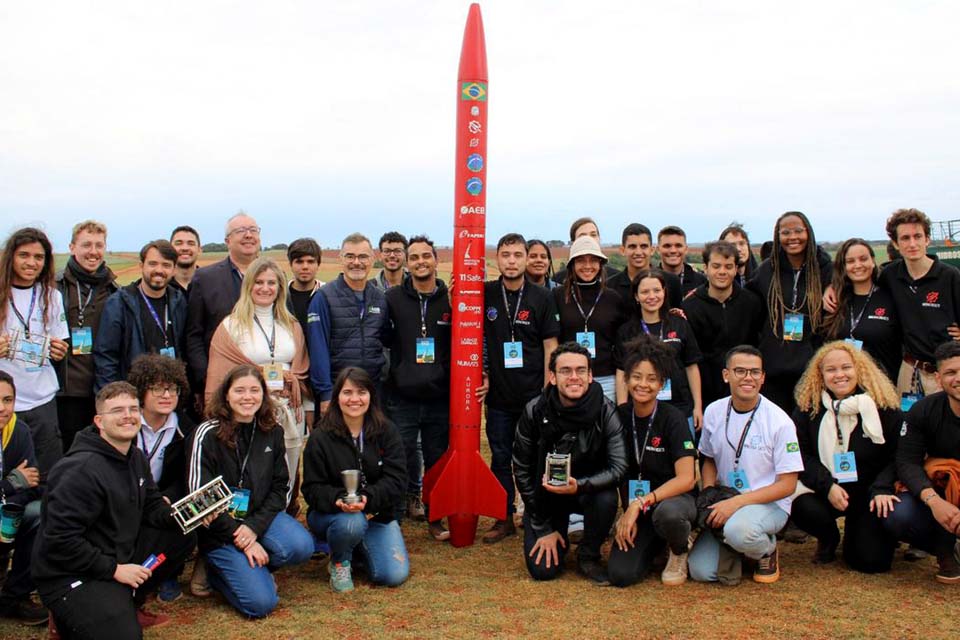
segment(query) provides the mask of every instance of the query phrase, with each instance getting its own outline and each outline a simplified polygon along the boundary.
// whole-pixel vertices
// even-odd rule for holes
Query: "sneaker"
[[[332,590],[337,593],[342,593],[354,590],[354,584],[352,580],[351,564],[348,560],[341,563],[335,563],[331,562],[328,566],[328,570],[330,575],[330,585]]]
[[[451,535],[440,519],[429,523],[429,534],[437,541],[447,541]]]
[[[497,520],[494,524],[482,537],[483,543],[492,544],[499,542],[505,538],[516,533],[516,529],[511,518],[506,520]]]
[[[142,607],[137,609],[136,615],[140,627],[144,629],[152,627],[161,627],[171,622],[170,617],[163,614],[156,614],[148,612]]]
[[[836,550],[838,546],[836,542],[831,542],[825,543],[818,540],[817,548],[812,559],[812,564],[828,564],[834,562],[836,559]]]
[[[209,584],[207,576],[207,569],[205,561],[202,557],[198,556],[195,561],[193,571],[190,582],[190,591],[193,596],[201,598],[209,597],[213,593]]]
[[[794,544],[803,544],[808,540],[809,536],[806,532],[797,527],[792,521],[789,521],[781,533],[784,541]]]
[[[36,603],[28,597],[17,599],[3,597],[0,601],[0,617],[17,620],[25,625],[32,626],[38,626],[48,621],[49,614],[46,608]]]
[[[419,494],[412,494],[407,494],[406,502],[407,506],[407,516],[412,520],[417,521],[421,521],[425,520],[425,510],[424,505]]]
[[[939,567],[936,576],[936,580],[943,584],[956,584],[960,583],[960,540],[955,545],[952,553],[938,559],[938,563]]]
[[[756,569],[755,569],[753,578],[755,582],[767,584],[774,583],[779,579],[780,575],[778,557],[778,549],[775,548],[773,552],[762,557],[758,560]]]
[[[582,515],[574,513],[570,515],[568,526],[568,542],[571,544],[575,544],[579,545],[582,541],[583,537],[583,533],[584,523]]]
[[[608,586],[610,583],[606,572],[599,559],[577,559],[577,572],[590,580],[595,584],[599,586]]]
[[[920,549],[910,545],[904,553],[904,559],[908,561],[913,562],[919,561],[925,559],[929,557],[928,553]]]
[[[157,595],[158,602],[166,603],[172,603],[182,598],[183,592],[178,580],[175,578],[171,578],[164,581],[158,586]]]
[[[686,583],[688,576],[688,553],[685,553],[677,555],[670,551],[666,566],[661,574],[661,583],[667,586],[676,586]]]

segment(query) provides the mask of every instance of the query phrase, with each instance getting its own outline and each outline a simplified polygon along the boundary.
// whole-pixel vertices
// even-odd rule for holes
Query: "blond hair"
[[[275,321],[285,328],[292,334],[294,333],[293,325],[297,322],[289,312],[286,305],[287,291],[287,279],[285,273],[273,259],[266,257],[261,257],[254,261],[247,269],[241,286],[240,296],[229,316],[232,336],[236,342],[245,335],[253,335],[253,321],[255,310],[255,306],[252,295],[252,291],[256,278],[265,271],[270,270],[277,276],[278,291],[273,307]]]
[[[895,409],[900,407],[900,398],[892,383],[869,354],[844,341],[835,341],[826,344],[819,349],[810,360],[795,389],[794,394],[798,408],[815,417],[820,411],[822,393],[825,388],[821,369],[823,361],[828,354],[834,351],[844,351],[850,356],[857,374],[857,385],[871,397],[879,409]]]
[[[98,221],[92,220],[85,220],[76,224],[72,229],[71,244],[75,243],[78,237],[81,232],[87,232],[91,234],[101,234],[106,237],[107,233],[107,229],[106,225]]]

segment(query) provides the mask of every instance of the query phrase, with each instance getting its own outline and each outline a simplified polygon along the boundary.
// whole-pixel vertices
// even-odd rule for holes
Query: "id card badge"
[[[804,323],[802,314],[793,313],[789,313],[785,315],[783,322],[783,336],[785,341],[792,341],[799,342],[803,340],[803,329]]]
[[[596,346],[595,333],[592,331],[576,332],[576,342],[588,350],[591,358],[596,358]]]
[[[506,342],[503,344],[504,358],[504,365],[506,369],[521,368],[523,367],[523,353],[522,342],[518,341],[514,342]]]
[[[863,342],[864,341],[852,338],[848,338],[843,341],[853,346],[858,351],[862,350]]]
[[[903,393],[901,399],[901,411],[905,413],[909,411],[916,402],[921,398],[920,394],[914,393]]]
[[[159,355],[166,357],[173,358],[171,359],[176,359],[176,353],[174,347],[164,347],[159,350]]]
[[[630,480],[628,486],[629,500],[641,499],[651,492],[651,482],[647,480]]]
[[[247,515],[249,509],[250,493],[250,489],[235,488],[231,488],[233,495],[228,507],[228,512],[234,519],[241,520]]]
[[[416,364],[433,364],[435,361],[435,342],[433,337],[416,338]]]
[[[856,482],[858,478],[855,454],[854,452],[838,453],[834,454],[833,458],[834,466],[834,476],[838,483],[843,483]]]
[[[268,390],[275,391],[284,389],[283,368],[280,363],[271,363],[262,365],[261,367]]]
[[[658,393],[656,397],[657,401],[672,401],[672,382],[670,378],[667,378],[661,389]]]
[[[745,473],[742,469],[735,471],[728,472],[728,486],[729,486],[741,492],[748,491],[750,488],[749,482]]]
[[[92,353],[92,328],[88,327],[75,327],[70,329],[71,341],[71,355],[86,355]]]

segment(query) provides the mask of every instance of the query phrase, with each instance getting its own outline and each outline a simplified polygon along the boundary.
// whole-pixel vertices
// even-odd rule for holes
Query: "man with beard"
[[[609,279],[606,286],[620,294],[625,309],[632,317],[636,304],[632,284],[633,280],[639,272],[651,267],[651,258],[654,252],[651,230],[641,223],[632,223],[623,229],[620,251],[626,260],[626,268]],[[665,272],[666,286],[668,297],[666,303],[670,309],[682,306],[682,287],[680,278],[673,273]]]
[[[135,358],[144,353],[155,353],[174,358],[181,357],[184,349],[186,314],[186,304],[183,294],[169,285],[173,275],[177,257],[176,251],[168,241],[160,239],[146,244],[140,251],[141,278],[111,295],[104,308],[97,341],[94,346],[96,377],[95,387],[98,391],[110,382],[125,380]]]
[[[170,237],[170,241],[177,253],[176,269],[170,286],[179,290],[186,296],[193,277],[197,270],[197,262],[202,252],[199,235],[195,228],[185,225],[181,225],[174,229]]]
[[[384,291],[401,284],[406,274],[405,265],[408,242],[403,235],[395,231],[391,231],[382,235],[379,241],[379,256],[383,267],[379,274],[372,281],[377,287]]]
[[[659,230],[657,241],[657,250],[661,259],[660,267],[663,271],[677,276],[680,281],[682,294],[685,298],[688,293],[706,282],[706,277],[686,262],[687,250],[686,235],[683,229],[677,226],[671,225]]]

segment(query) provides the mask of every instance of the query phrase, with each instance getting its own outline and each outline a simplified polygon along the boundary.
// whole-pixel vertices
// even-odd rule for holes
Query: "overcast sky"
[[[628,222],[683,225],[693,242],[709,240],[733,218],[745,223],[755,242],[768,239],[778,213],[796,208],[810,215],[819,239],[881,238],[885,217],[898,206],[917,206],[936,220],[960,216],[960,76],[955,68],[960,57],[960,2],[778,2],[497,0],[482,2],[490,74],[487,242],[510,230],[547,239],[565,237],[571,219],[586,214],[598,219],[604,241],[613,243]],[[73,223],[89,216],[107,222],[111,249],[132,249],[184,222],[198,227],[205,242],[220,240],[225,219],[242,207],[258,219],[267,245],[309,234],[329,248],[352,230],[377,238],[383,231],[426,232],[443,245],[452,242],[454,127],[458,55],[469,2],[442,0],[341,2],[327,1],[0,1],[0,232],[28,224],[42,224],[62,251]]]

